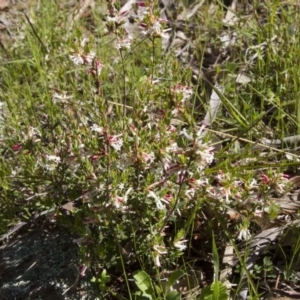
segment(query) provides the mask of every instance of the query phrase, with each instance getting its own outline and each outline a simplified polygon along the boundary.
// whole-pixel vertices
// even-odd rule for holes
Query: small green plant
[[[94,277],[91,280],[91,282],[96,283],[98,284],[99,288],[102,292],[107,292],[109,289],[108,284],[111,280],[111,276],[108,275],[106,270],[104,269],[98,278]]]
[[[168,281],[163,289],[154,283],[149,275],[144,271],[140,271],[136,272],[133,276],[135,283],[139,290],[135,294],[137,300],[148,299],[155,300],[153,299],[177,300],[181,299],[180,293],[176,291],[171,291],[170,289],[175,282],[184,274],[179,270],[172,273]]]
[[[265,278],[276,278],[277,274],[272,261],[271,258],[272,257],[265,256],[263,259],[263,264],[261,265],[256,264],[254,267],[253,277],[256,279]]]

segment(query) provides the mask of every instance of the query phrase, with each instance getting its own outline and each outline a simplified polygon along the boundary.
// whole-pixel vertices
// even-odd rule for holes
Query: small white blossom
[[[193,93],[193,89],[189,86],[185,86],[178,84],[180,85],[175,86],[172,90],[175,94],[178,94],[182,96],[181,102],[183,103],[190,99]]]
[[[100,75],[102,70],[104,66],[100,61],[98,58],[97,60],[93,60],[93,63],[90,64],[90,68],[88,70],[89,73],[95,75],[99,76]]]
[[[60,93],[55,93],[52,95],[52,99],[53,103],[59,103],[68,104],[69,102],[73,97],[74,96],[70,95],[69,96],[65,93],[59,94]]]
[[[116,15],[117,16],[107,16],[106,19],[107,22],[115,23],[119,23],[120,21],[120,17]]]
[[[177,143],[175,142],[173,142],[173,143],[165,148],[165,151],[169,153],[177,153],[182,149],[180,148],[179,148]]]
[[[99,132],[98,133],[102,135],[104,133],[104,129],[101,127],[95,124],[94,124],[90,127],[91,131]]]
[[[193,136],[192,134],[188,134],[187,131],[187,129],[185,128],[181,130],[179,134],[184,137],[188,140],[191,141],[193,140]]]
[[[50,163],[45,164],[44,166],[46,170],[51,171],[55,170],[58,164],[60,163],[61,159],[60,157],[53,155],[45,155],[46,160]]]
[[[249,185],[249,189],[252,190],[254,189],[257,190],[259,186],[258,183],[256,179],[252,179]]]
[[[59,163],[61,160],[61,158],[57,156],[53,155],[47,155],[45,156],[47,160],[57,163]]]
[[[28,132],[28,138],[33,140],[33,142],[37,142],[40,141],[40,140],[39,136],[40,138],[41,134],[39,130],[38,129],[31,126],[30,125]],[[36,138],[37,136],[38,138]]]
[[[119,50],[122,49],[130,49],[132,41],[132,37],[129,35],[126,36],[118,39],[118,40],[116,48]]]
[[[118,210],[122,212],[124,212],[126,211],[128,207],[126,205],[128,200],[128,196],[129,194],[132,190],[132,188],[129,188],[126,192],[124,196],[123,197],[121,196],[116,195],[112,197],[111,202],[114,207]]]
[[[165,246],[159,245],[155,245],[154,244],[153,249],[155,252],[154,257],[155,255],[155,264],[157,267],[161,267],[160,259],[160,255],[161,256],[165,254],[167,254],[167,250],[166,250]]]
[[[164,33],[168,31],[162,30],[161,22],[158,20],[156,20],[152,25],[150,28],[146,29],[143,28],[146,27],[142,25],[144,25],[143,22],[140,26],[141,32],[143,35],[149,35],[153,37],[169,38],[169,35],[168,35]]]
[[[123,145],[123,139],[119,137],[123,135],[121,134],[117,135],[111,136],[108,137],[108,141],[109,145],[117,151],[120,151]]]
[[[167,253],[166,247],[162,245],[154,245],[153,248],[158,254],[162,255]]]
[[[168,204],[170,203],[166,200],[157,196],[153,191],[149,191],[149,193],[147,197],[150,197],[154,199],[156,204],[157,209],[160,210],[165,209],[165,204],[164,206],[163,202],[167,204]]]
[[[152,152],[150,153],[142,152],[142,158],[145,163],[149,164],[153,163],[155,158],[155,154]]]
[[[215,186],[209,186],[206,190],[206,191],[211,198],[218,200],[223,198],[223,194],[219,187]]]
[[[87,266],[84,264],[79,267],[80,272],[80,276],[83,277],[87,274],[84,273],[87,271]]]
[[[194,198],[195,194],[195,189],[193,188],[189,188],[191,189],[187,189],[185,192],[185,196],[190,200]]]
[[[174,245],[173,243],[174,247],[175,247],[181,251],[184,251],[187,247],[186,242],[188,241],[186,240],[181,240],[174,242]]]
[[[91,65],[93,61],[96,56],[96,53],[94,51],[90,51],[90,52],[84,55],[83,56],[84,62],[89,65]]]
[[[84,64],[84,60],[81,54],[79,53],[76,53],[69,55],[69,57],[74,64],[77,65],[82,65]]]
[[[258,209],[256,209],[254,213],[254,216],[261,218],[263,213],[263,211]]]
[[[242,228],[240,231],[237,239],[240,240],[249,240],[251,238],[251,234],[249,230],[250,229]]]
[[[195,181],[196,186],[200,186],[198,187],[203,186],[207,186],[208,184],[208,178],[204,178],[206,179],[201,179],[195,180]]]
[[[160,259],[160,255],[156,253],[155,256],[155,263],[156,267],[161,267]]]
[[[195,152],[198,157],[197,158],[198,167],[198,171],[202,171],[205,167],[213,162],[214,156],[214,151],[213,153],[214,148],[206,144],[203,144],[202,141],[197,140],[195,144],[196,151]]]
[[[74,64],[77,65],[85,65],[83,64],[91,65],[93,61],[96,56],[96,53],[93,51],[86,52],[85,47],[85,46],[88,41],[88,39],[84,38],[86,39],[83,39],[80,45],[77,50],[73,51],[72,52],[69,56],[69,57]]]
[[[118,189],[123,190],[125,185],[123,184],[125,183],[121,183],[118,185]]]

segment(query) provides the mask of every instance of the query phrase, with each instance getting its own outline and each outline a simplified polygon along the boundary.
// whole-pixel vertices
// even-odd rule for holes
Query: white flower
[[[167,253],[167,251],[165,247],[166,246],[160,245],[154,245],[153,248],[158,254],[162,255]]]
[[[122,49],[130,49],[132,41],[132,37],[129,35],[126,36],[122,38],[119,38],[118,41],[116,48],[119,50]]]
[[[177,108],[176,108],[172,110],[171,113],[172,116],[177,117],[180,115],[180,110]]]
[[[155,245],[154,244],[153,249],[155,252],[154,257],[155,255],[155,264],[157,267],[161,267],[160,259],[160,255],[161,256],[167,253],[167,251],[165,247],[166,246],[159,245]]]
[[[251,238],[251,234],[249,230],[245,228],[242,228],[240,231],[240,232],[237,239],[240,240],[249,240]]]
[[[174,153],[178,153],[181,148],[179,148],[177,143],[176,142],[172,143],[169,147],[168,145],[165,149],[166,152],[171,153],[169,152]]]
[[[150,197],[154,199],[156,204],[157,209],[160,210],[165,209],[165,204],[164,206],[163,202],[169,204],[169,202],[162,198],[159,198],[153,191],[149,191],[149,193],[147,197]]]
[[[219,187],[213,186],[209,186],[206,190],[210,197],[212,197],[214,199],[218,200],[223,198],[223,196],[222,192]]]
[[[57,163],[59,163],[61,160],[61,158],[57,156],[53,155],[47,155],[45,156],[47,160]]]
[[[89,65],[91,65],[96,55],[97,54],[93,51],[90,51],[90,52],[84,55],[83,56],[84,62]]]
[[[79,267],[81,277],[84,277],[86,274],[85,273],[87,269],[87,266],[84,264]]]
[[[123,184],[125,183],[121,183],[118,185],[118,189],[123,190],[125,185]]]
[[[90,69],[89,67],[88,72],[94,75],[100,76],[98,75],[100,75],[102,70],[104,66],[100,61],[99,59],[95,60],[91,60],[93,61],[90,63]]]
[[[187,129],[185,128],[181,130],[179,134],[186,138],[187,140],[192,141],[193,139],[193,135],[192,134],[188,134],[187,131]]]
[[[80,44],[80,47],[83,48],[88,44],[89,40],[90,39],[86,37],[84,38],[83,38]]]
[[[259,186],[257,180],[256,179],[252,179],[249,185],[249,189],[252,190],[253,189],[257,190]]]
[[[208,178],[204,178],[206,179],[199,179],[194,181],[196,182],[194,182],[196,186],[201,187],[199,186],[204,186],[208,185]]]
[[[107,23],[113,23],[117,25],[117,26],[121,25],[124,21],[125,18],[128,13],[126,12],[120,13],[115,10],[114,13],[114,15],[106,16],[106,19]]]
[[[172,159],[171,155],[170,155],[165,152],[164,155],[161,160],[162,160],[162,162],[164,170],[167,170],[171,168],[171,165],[173,165]]]
[[[112,204],[116,209],[121,211],[122,212],[126,211],[127,210],[127,206],[126,205],[128,200],[128,196],[129,194],[132,190],[132,188],[129,188],[126,192],[124,196],[118,196],[116,195],[112,197]]]
[[[198,171],[202,171],[205,167],[213,162],[214,156],[214,151],[213,153],[214,147],[208,146],[207,144],[203,144],[201,140],[196,140],[195,146],[196,150],[195,152],[198,157],[197,159],[198,167]]]
[[[141,32],[144,35],[149,35],[153,37],[169,38],[169,35],[168,35],[164,33],[168,31],[162,30],[161,24],[159,20],[156,20],[148,30],[143,30],[143,23],[141,24],[140,29],[142,29]]]
[[[38,129],[31,126],[29,128],[28,134],[28,138],[33,139],[35,140],[32,141],[36,142],[40,141],[40,138],[35,139],[34,138],[36,137],[40,137],[41,135],[40,131]]]
[[[117,135],[111,136],[108,137],[108,141],[109,145],[117,151],[120,151],[123,145],[123,141],[122,138],[119,137],[123,135],[121,134]]]
[[[190,200],[194,198],[195,194],[195,189],[193,188],[189,188],[191,189],[187,189],[185,192],[185,196]]]
[[[142,158],[145,163],[150,164],[154,162],[155,156],[153,152],[150,153],[142,152]]]
[[[74,64],[77,65],[85,65],[83,64],[91,65],[96,55],[97,54],[93,51],[87,52],[89,53],[84,53],[84,50],[82,49],[78,49],[78,51],[74,51],[73,53],[69,55],[69,57]]]
[[[118,16],[107,16],[106,19],[107,22],[118,23],[119,23],[120,17]]]
[[[254,216],[259,217],[261,218],[263,213],[263,211],[262,210],[256,209],[254,213]]]
[[[185,243],[188,241],[186,240],[180,240],[175,242],[174,241],[174,245],[173,243],[174,247],[175,247],[181,251],[185,250],[187,247],[187,245]]]
[[[73,53],[75,54],[69,55],[69,57],[74,64],[77,65],[82,65],[84,64],[84,60],[81,54],[79,53]]]
[[[160,258],[159,260],[160,256],[160,255],[156,253],[155,256],[155,263],[156,267],[161,267]]]
[[[225,202],[226,204],[230,204],[231,202],[229,199],[229,198],[231,195],[231,191],[230,187],[225,187],[227,188],[221,187],[220,189],[222,192],[224,198],[225,196]]]
[[[59,103],[68,104],[69,102],[73,97],[74,96],[70,95],[69,96],[65,93],[60,94],[55,92],[52,96],[52,99],[53,103]]]
[[[45,164],[44,166],[48,171],[52,171],[56,169],[57,165],[60,163],[61,159],[60,157],[53,155],[45,155],[45,157],[49,162],[49,164]]]
[[[100,133],[98,134],[103,134],[104,133],[104,129],[101,127],[95,124],[94,124],[90,127],[91,131],[94,131]]]
[[[183,103],[190,99],[193,93],[193,89],[189,86],[184,86],[179,84],[173,88],[172,87],[172,91],[176,94],[182,95],[182,97],[181,102]]]

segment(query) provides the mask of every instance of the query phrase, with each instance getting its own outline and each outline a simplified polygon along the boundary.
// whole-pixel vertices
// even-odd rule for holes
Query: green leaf
[[[151,295],[144,293],[139,292],[135,294],[135,300],[151,300],[153,299]]]
[[[166,296],[166,300],[180,300],[181,298],[180,294],[176,291],[173,291],[169,292]]]
[[[213,283],[213,284],[202,289],[201,293],[200,298],[199,300],[228,300],[227,289],[225,285],[218,281],[217,281]],[[218,290],[218,295],[215,294],[215,291]]]
[[[154,295],[150,276],[144,271],[137,271],[133,276],[136,284],[140,291],[141,291],[148,294]]]
[[[177,270],[173,272],[170,276],[166,285],[165,290],[165,291],[169,291],[170,287],[181,277],[185,274],[184,273],[182,270]]]
[[[219,271],[219,258],[216,244],[215,240],[214,233],[212,233],[212,255],[214,267],[215,275],[215,280],[218,281]]]
[[[109,282],[111,278],[108,274],[107,276],[107,272],[106,269],[104,269],[101,274],[101,275],[100,279],[103,284],[104,282],[104,284]]]

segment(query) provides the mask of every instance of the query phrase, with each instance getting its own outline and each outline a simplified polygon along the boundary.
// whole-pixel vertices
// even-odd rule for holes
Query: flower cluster
[[[80,66],[86,66],[87,68],[88,73],[92,74],[93,76],[98,77],[101,73],[101,71],[103,67],[103,65],[97,57],[95,52],[89,49],[88,45],[89,41],[88,38],[83,38],[81,42],[75,44],[75,49],[71,50],[71,54],[69,56],[70,59],[75,65]]]
[[[106,34],[113,33],[117,38],[116,48],[119,50],[130,49],[133,40],[139,37],[162,38],[169,38],[168,30],[163,29],[163,24],[167,22],[166,18],[164,18],[164,14],[159,12],[154,12],[153,5],[143,1],[129,1],[119,10],[117,10],[113,3],[109,3],[108,12],[106,19]]]

